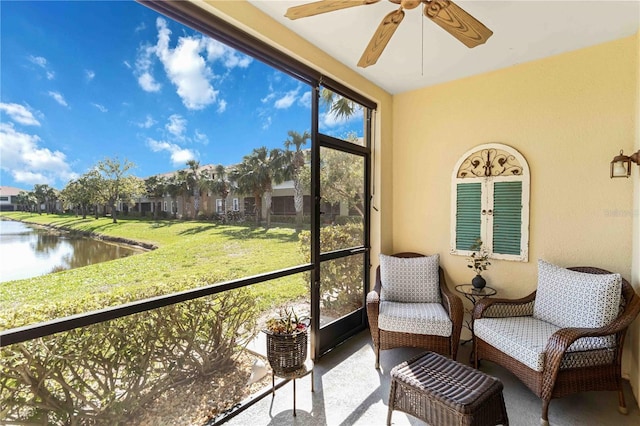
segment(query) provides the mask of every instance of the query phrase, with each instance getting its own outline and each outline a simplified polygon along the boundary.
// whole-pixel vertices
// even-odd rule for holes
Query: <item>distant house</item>
[[[206,190],[201,192],[200,199],[200,213],[206,215],[230,213],[238,212],[248,216],[255,216],[255,199],[253,195],[240,193],[232,190],[224,200],[217,194]],[[166,193],[161,197],[151,197],[147,195],[137,199],[133,210],[143,214],[151,214],[155,211],[162,212],[167,216],[174,215],[179,218],[185,217],[190,218],[194,217],[193,206],[193,196],[178,195],[175,199]],[[293,181],[289,180],[279,184],[273,183],[271,214],[280,217],[295,216]],[[332,205],[326,203],[321,210],[326,213],[326,218],[334,218],[341,215],[347,216],[351,214],[348,205],[339,203]],[[303,214],[309,216],[311,211],[311,200],[307,190],[305,190],[303,206]],[[210,164],[199,167],[199,171],[209,172],[212,178],[215,176],[215,165]],[[177,171],[154,175],[158,177],[169,178],[175,175]],[[262,205],[262,218],[266,217],[267,210],[265,201]],[[230,173],[234,166],[225,166]],[[125,205],[118,205],[119,210],[125,209]]]
[[[14,211],[18,210],[18,204],[17,197],[20,192],[25,190],[18,188],[6,186],[0,186],[0,211]]]

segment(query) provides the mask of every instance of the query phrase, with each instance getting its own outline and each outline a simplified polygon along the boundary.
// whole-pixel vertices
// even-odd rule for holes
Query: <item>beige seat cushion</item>
[[[438,303],[405,303],[399,302],[381,301],[379,310],[378,325],[380,329],[388,331],[400,332],[416,334],[435,335],[446,337],[451,336],[452,330],[452,323],[446,311],[442,305]]]
[[[550,323],[528,316],[526,317],[494,318],[481,318],[474,321],[474,332],[476,336],[495,348],[517,360],[536,371],[542,371],[544,367],[545,349],[550,336],[561,328]],[[561,364],[561,369],[605,364],[612,362],[615,354],[615,335],[603,337],[587,337],[578,339],[569,347]]]

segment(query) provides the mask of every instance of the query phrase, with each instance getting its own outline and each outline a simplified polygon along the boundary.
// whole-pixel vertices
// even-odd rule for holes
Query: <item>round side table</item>
[[[473,340],[473,322],[472,313],[475,306],[478,301],[484,298],[494,296],[497,294],[497,290],[491,286],[486,286],[481,289],[477,289],[470,284],[464,284],[455,286],[455,290],[460,293],[468,300],[472,303],[471,309],[465,309],[465,313],[470,314],[470,320],[465,320],[463,325],[471,332],[471,338],[467,340],[462,341],[462,345]]]

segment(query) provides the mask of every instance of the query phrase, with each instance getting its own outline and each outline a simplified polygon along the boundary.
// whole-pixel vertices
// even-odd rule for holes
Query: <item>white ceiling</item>
[[[632,35],[638,31],[640,20],[640,0],[615,1],[611,0],[530,0],[456,1],[455,3],[491,29],[494,34],[484,45],[469,49],[422,14],[421,7],[405,11],[406,15],[376,64],[365,69],[359,68],[356,64],[381,20],[388,13],[399,8],[396,4],[383,0],[378,3],[354,7],[291,21],[284,17],[287,8],[313,1],[248,0],[255,6],[330,55],[392,94],[398,93],[486,72]]]

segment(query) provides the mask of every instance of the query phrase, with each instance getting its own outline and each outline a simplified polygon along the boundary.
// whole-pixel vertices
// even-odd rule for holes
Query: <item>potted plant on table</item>
[[[266,328],[264,332],[267,336],[267,357],[272,369],[275,374],[283,374],[290,373],[299,369],[304,365],[307,355],[307,331],[311,320],[307,317],[299,317],[293,309],[284,308],[280,312],[279,316],[269,319],[266,324]]]
[[[482,277],[481,273],[486,270],[491,264],[489,260],[489,254],[483,246],[482,240],[478,239],[475,244],[471,246],[472,254],[467,259],[469,263],[467,266],[475,271],[476,275],[472,280],[472,284],[474,288],[479,290],[485,287],[487,281]]]

